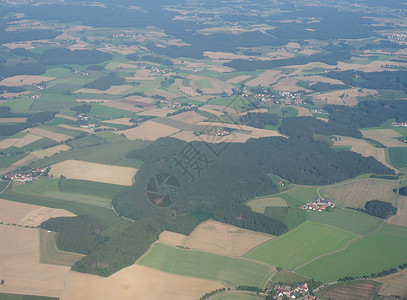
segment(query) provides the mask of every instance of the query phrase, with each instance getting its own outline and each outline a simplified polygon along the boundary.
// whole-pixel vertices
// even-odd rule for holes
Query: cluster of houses
[[[389,41],[396,44],[401,45],[407,45],[407,35],[405,34],[391,34],[387,36],[388,41]]]
[[[7,179],[12,180],[13,184],[23,184],[31,182],[35,180],[39,179],[40,176],[45,176],[49,173],[50,167],[45,167],[47,168],[37,169],[32,169],[27,171],[23,173],[8,173],[4,175],[4,179]]]
[[[75,74],[79,74],[83,76],[87,76],[90,74],[88,72],[84,72],[79,70],[74,70]]]
[[[395,122],[395,121],[390,124],[394,127],[407,127],[407,121],[403,122]]]
[[[302,208],[306,210],[320,211],[324,211],[325,210],[329,207],[335,207],[334,203],[331,202],[329,198],[317,198],[315,201],[311,202],[307,202]]]
[[[36,94],[28,97],[31,99],[39,99],[43,96],[40,94]]]
[[[46,84],[43,82],[37,84],[33,84],[34,87],[38,89],[42,90],[46,88]]]
[[[285,296],[294,299],[298,298],[307,294],[309,290],[308,288],[308,284],[306,283],[302,283],[304,284],[299,284],[295,287],[292,287],[288,285],[283,285],[277,284],[274,286],[274,290],[275,290],[278,297],[283,297]],[[312,299],[316,299],[314,296],[310,296],[315,298]]]
[[[298,92],[282,91],[277,94],[270,94],[266,92],[259,93],[253,92],[245,87],[244,87],[239,90],[240,94],[246,98],[247,98],[252,95],[255,99],[265,103],[272,103],[279,104],[283,103],[287,105],[298,105],[302,104],[303,100],[303,94],[300,92]]]

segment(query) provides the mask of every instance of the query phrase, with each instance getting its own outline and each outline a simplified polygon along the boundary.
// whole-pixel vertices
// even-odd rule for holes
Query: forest
[[[115,72],[112,72],[105,76],[97,79],[84,85],[85,88],[96,89],[104,91],[108,90],[111,86],[116,85],[120,85],[124,84],[125,80],[124,78],[117,76]]]

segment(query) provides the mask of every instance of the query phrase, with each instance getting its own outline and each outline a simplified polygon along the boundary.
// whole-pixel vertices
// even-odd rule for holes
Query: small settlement
[[[10,180],[15,184],[23,184],[31,182],[35,180],[39,179],[40,176],[47,176],[49,171],[50,171],[50,167],[45,167],[47,168],[39,169],[31,169],[26,171],[22,173],[8,173],[3,176],[3,179]]]
[[[302,205],[302,209],[306,210],[321,211],[325,210],[330,207],[330,208],[334,208],[335,207],[334,203],[331,202],[329,198],[317,198],[316,200],[312,202],[307,202],[303,207]]]
[[[277,298],[273,298],[276,299],[282,299],[283,296],[293,299],[318,299],[314,296],[308,295],[309,296],[304,298],[304,296],[308,294],[309,291],[307,283],[299,283],[301,284],[297,284],[297,286],[293,287],[288,285],[282,284],[276,284],[273,289],[275,292]]]

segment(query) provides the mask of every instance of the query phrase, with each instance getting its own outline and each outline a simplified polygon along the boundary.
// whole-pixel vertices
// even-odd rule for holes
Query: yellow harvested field
[[[150,120],[137,127],[121,131],[115,133],[121,134],[123,133],[126,137],[126,138],[130,140],[134,140],[138,139],[145,140],[154,141],[161,137],[171,136],[180,130],[177,128],[162,124]]]
[[[242,59],[246,60],[250,58],[252,56],[237,54],[226,52],[217,52],[205,51],[203,55],[211,59],[231,60],[236,59]]]
[[[27,118],[0,118],[0,123],[23,123],[27,121]]]
[[[318,51],[311,49],[306,49],[301,51],[298,53],[311,56],[312,55],[319,52],[320,51]]]
[[[297,77],[293,77],[293,79],[302,80],[302,81],[315,82],[313,83],[319,82],[333,84],[344,84],[343,82],[339,80],[321,76],[299,76]]]
[[[139,96],[129,96],[122,99],[127,100],[134,102],[140,102],[146,104],[152,104],[154,101],[150,98]]]
[[[32,152],[31,151],[31,155],[39,159],[44,159],[42,158],[53,156],[54,154],[69,150],[71,147],[67,145],[63,144],[64,145],[59,145],[52,147]]]
[[[267,70],[262,73],[258,74],[255,78],[247,82],[246,81],[246,86],[248,86],[257,87],[258,85],[265,86],[269,86],[277,82],[282,76],[280,71]]]
[[[388,223],[396,225],[405,226],[407,226],[407,196],[403,196],[399,195],[397,206],[397,214],[396,216],[392,216],[389,220]]]
[[[135,124],[131,122],[130,121],[131,118],[117,118],[119,119],[114,119],[102,121],[105,123],[117,124],[122,125],[126,125],[130,126]]]
[[[227,81],[227,82],[235,84],[241,83],[241,82],[246,80],[252,77],[252,76],[245,75],[242,75],[235,77],[228,80]]]
[[[0,234],[2,241],[0,244],[0,272],[6,284],[1,287],[1,293],[8,293],[35,295],[59,298],[64,288],[65,279],[71,267],[46,264],[40,264],[39,229],[24,228],[4,225],[0,225]]]
[[[31,134],[28,134],[26,135],[13,145],[14,146],[20,148],[21,148],[34,142],[43,138],[40,136],[35,135]]]
[[[20,138],[11,138],[9,139],[5,139],[0,141],[0,149],[6,149],[12,146],[20,140]]]
[[[325,101],[328,105],[344,105],[353,106],[358,104],[357,97],[374,96],[378,94],[376,90],[366,89],[361,89],[361,91],[358,89],[348,89],[346,90],[341,90],[332,92],[324,93],[316,93],[312,95],[313,99],[321,101]]]
[[[58,179],[62,175],[69,179],[74,179],[91,181],[114,184],[127,186],[131,186],[134,182],[134,178],[138,170],[135,168],[116,166],[94,163],[76,160],[68,160],[52,165],[49,173]]]
[[[169,118],[175,120],[185,123],[190,124],[196,124],[200,122],[202,122],[207,119],[194,111],[188,111],[174,116],[170,116]]]
[[[401,297],[401,299],[407,299],[407,269],[402,270],[402,271],[379,278],[375,278],[374,281],[380,282],[384,284],[380,287],[379,295],[384,296],[392,296],[397,295]],[[390,298],[393,299],[395,298]]]
[[[300,87],[296,86],[298,80],[290,78],[283,78],[277,83],[272,87],[277,90],[288,91],[296,92],[299,91],[310,92],[310,90]]]
[[[383,148],[377,148],[375,147],[365,140],[358,139],[349,137],[339,137],[342,139],[334,142],[333,146],[343,147],[344,146],[351,146],[351,151],[358,153],[366,157],[373,156],[377,160],[388,167],[396,171],[397,171],[392,165],[388,164],[386,160],[385,149]]]
[[[261,198],[255,199],[247,203],[248,206],[250,206],[252,211],[257,212],[263,214],[265,210],[266,207],[287,207],[287,204],[285,200],[281,198],[277,197],[268,197],[264,198]]]
[[[198,299],[208,292],[225,287],[221,283],[216,281],[166,273],[149,267],[138,265],[132,265],[106,278],[71,271],[67,278],[67,283],[60,300],[95,300],[104,299],[127,300],[154,300],[158,299],[167,300],[185,300]]]
[[[181,92],[188,96],[195,97],[195,96],[199,96],[200,94],[195,91],[195,90],[190,87],[182,86],[184,85],[179,85],[178,87]]]
[[[114,100],[107,102],[102,103],[101,105],[103,105],[109,107],[120,109],[128,111],[137,113],[143,110],[142,108],[134,106],[138,103],[134,103],[134,101],[126,99],[121,99],[119,100]]]
[[[159,89],[155,89],[150,91],[149,91],[145,93],[146,95],[151,96],[158,95],[164,97],[168,100],[171,100],[177,97],[178,96],[170,92],[163,90]],[[150,103],[154,102],[151,99],[150,98]]]
[[[288,75],[291,76],[292,76],[300,74],[301,72],[315,68],[332,69],[335,67],[323,63],[317,62],[313,62],[303,65],[291,65],[283,68],[294,69],[296,70]]]
[[[396,194],[392,191],[396,186],[396,181],[381,179],[361,179],[353,182],[336,185],[325,188],[323,190],[327,197],[332,199],[336,206],[341,207],[364,208],[365,202],[372,200],[378,200],[390,202],[395,205]]]
[[[205,106],[205,105],[201,107],[199,107],[199,110],[208,112],[216,116],[222,116],[224,113],[217,110],[212,109],[203,107]]]
[[[395,131],[391,129],[373,129],[371,130],[361,130],[363,137],[371,139],[379,142],[385,146],[388,147],[407,147],[407,144],[402,142],[395,139],[394,138],[402,136],[400,134]]]
[[[59,217],[66,217],[75,216],[74,214],[66,210],[62,209],[58,209],[39,206],[16,202],[0,199],[0,222],[20,225],[25,226],[39,226],[43,222],[50,218]]]
[[[164,231],[160,234],[158,242],[164,244],[176,247],[176,246],[183,245],[183,244],[186,240],[188,237],[188,236],[181,234],[169,231]]]
[[[298,116],[312,116],[312,114],[308,108],[302,107],[296,107],[296,108],[298,111]]]
[[[28,133],[42,137],[48,138],[57,142],[61,142],[72,138],[71,136],[63,134],[56,133],[37,127],[33,128],[31,128],[26,130]]]
[[[231,256],[238,257],[242,256],[250,250],[267,241],[273,238],[274,236],[268,234],[247,230],[230,225],[218,222],[213,220],[210,220],[200,224],[188,237],[183,236],[183,241],[181,236],[169,233],[165,233],[160,239],[159,242],[166,243],[172,245],[176,243],[181,246],[188,247],[192,249],[201,250],[227,256]],[[169,241],[171,237],[173,240]]]
[[[218,72],[219,73],[223,73],[232,72],[233,70],[232,68],[226,67],[217,66],[213,66],[208,69],[210,71]]]
[[[37,84],[42,82],[46,82],[54,79],[56,78],[51,77],[35,75],[19,75],[17,76],[9,77],[4,79],[0,81],[0,85],[9,86],[17,86],[28,85]]]
[[[138,113],[138,115],[154,116],[159,117],[166,117],[167,114],[170,113],[174,112],[175,110],[170,109],[166,109],[152,108],[154,109],[149,109]]]

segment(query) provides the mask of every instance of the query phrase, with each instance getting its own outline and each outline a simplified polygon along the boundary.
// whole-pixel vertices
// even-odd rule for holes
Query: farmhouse
[[[22,184],[31,182],[35,180],[39,179],[40,176],[46,176],[51,168],[47,167],[47,168],[39,169],[32,169],[23,173],[13,174],[15,173],[8,173],[2,177],[5,179],[13,180],[11,181],[15,184]]]
[[[303,283],[299,284],[294,288],[288,285],[283,284],[285,285],[275,284],[274,289],[279,297],[283,297],[284,296],[288,297],[292,299],[296,299],[297,297],[306,295],[309,291],[307,283]]]
[[[317,198],[316,200],[312,202],[307,202],[303,207],[302,205],[302,209],[306,210],[321,211],[325,210],[329,207],[335,207],[334,203],[331,202],[329,198]]]

